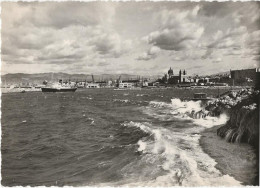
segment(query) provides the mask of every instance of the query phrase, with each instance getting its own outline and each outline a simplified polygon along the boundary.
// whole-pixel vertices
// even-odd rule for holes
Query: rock
[[[258,148],[259,142],[258,143],[259,133],[259,108],[258,104],[259,96],[259,91],[249,92],[247,90],[243,90],[243,91],[237,93],[241,96],[241,101],[237,103],[233,106],[231,104],[229,113],[230,117],[229,121],[225,125],[221,127],[217,130],[217,134],[221,137],[225,138],[228,142],[245,142],[250,144]],[[240,97],[237,97],[236,100],[240,100]]]

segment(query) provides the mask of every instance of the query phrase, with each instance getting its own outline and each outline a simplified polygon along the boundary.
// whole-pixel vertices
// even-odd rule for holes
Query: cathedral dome
[[[171,68],[168,70],[168,74],[173,74],[173,70]]]

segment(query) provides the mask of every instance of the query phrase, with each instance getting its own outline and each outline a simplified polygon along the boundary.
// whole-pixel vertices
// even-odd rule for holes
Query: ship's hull
[[[74,92],[78,89],[76,88],[59,88],[61,89],[53,88],[41,88],[42,92]]]

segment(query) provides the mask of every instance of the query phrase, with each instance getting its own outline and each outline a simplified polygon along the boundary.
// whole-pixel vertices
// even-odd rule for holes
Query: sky
[[[1,39],[2,43],[1,50],[1,73],[33,73],[56,72],[92,74],[123,74],[146,75],[162,75],[171,67],[176,75],[183,68],[191,75],[196,74],[212,74],[236,69],[257,68],[260,63],[260,2],[147,2],[1,2]]]

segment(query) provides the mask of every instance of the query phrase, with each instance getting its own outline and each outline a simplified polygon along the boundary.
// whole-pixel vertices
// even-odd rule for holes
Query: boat
[[[76,88],[64,88],[66,87],[62,88],[56,88],[48,87],[44,87],[40,89],[43,91],[41,92],[74,92],[78,89]]]
[[[208,98],[206,93],[194,93],[194,94],[193,98],[185,98],[182,100],[188,101],[186,100],[199,101],[205,101],[206,102],[211,100],[215,100],[215,98],[209,97]]]
[[[207,97],[207,94],[205,93],[194,93],[194,97],[189,100],[196,101],[200,100],[203,101],[207,101],[212,100],[215,98]]]
[[[56,84],[52,84],[51,86],[47,86],[46,84],[46,86],[41,88],[42,92],[75,92],[77,89],[77,87],[75,87],[68,85],[63,85],[61,80],[60,82]]]

